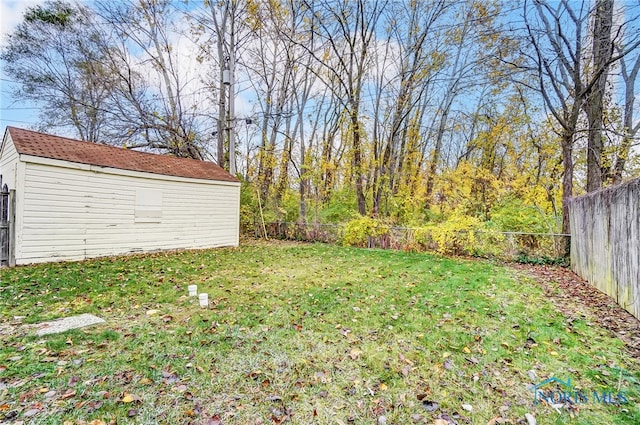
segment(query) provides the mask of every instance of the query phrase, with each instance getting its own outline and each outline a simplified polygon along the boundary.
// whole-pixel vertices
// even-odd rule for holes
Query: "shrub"
[[[417,246],[419,250],[434,250],[436,247],[432,234],[431,227],[418,227],[414,228],[413,237],[413,241]]]
[[[389,226],[374,218],[362,216],[346,223],[342,240],[343,244],[346,245],[360,247],[365,247],[369,246],[370,238],[378,238],[389,234]]]
[[[545,233],[549,231],[549,227],[547,223],[547,218],[540,210],[533,206],[523,204],[522,200],[513,198],[502,201],[491,210],[491,222],[495,223],[501,231],[522,232],[541,233]]]
[[[465,254],[471,254],[476,241],[476,237],[475,232],[482,229],[482,224],[478,218],[466,215],[456,209],[444,222],[432,225],[428,227],[434,241],[437,245],[437,251],[442,254],[452,254],[456,255]]]

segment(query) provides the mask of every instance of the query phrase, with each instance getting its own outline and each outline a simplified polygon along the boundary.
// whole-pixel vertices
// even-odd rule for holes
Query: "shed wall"
[[[84,259],[93,257],[159,250],[236,246],[239,235],[239,184],[198,180],[172,179],[147,173],[128,172],[123,175],[113,172],[101,172],[79,164],[51,161],[65,166],[25,162],[24,191],[21,202],[21,226],[17,229],[16,264],[51,261]],[[136,192],[161,193],[161,215],[153,222],[136,221]]]
[[[8,134],[4,141],[0,155],[0,173],[3,179],[3,185],[6,183],[9,189],[15,189],[16,175],[16,165],[18,161],[18,154],[12,141],[10,136]]]

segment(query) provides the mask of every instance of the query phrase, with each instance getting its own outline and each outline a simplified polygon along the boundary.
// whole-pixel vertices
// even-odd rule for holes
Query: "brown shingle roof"
[[[219,166],[211,162],[180,158],[137,151],[50,135],[14,127],[6,127],[19,154],[62,160],[84,164],[179,177],[235,182],[239,181]]]

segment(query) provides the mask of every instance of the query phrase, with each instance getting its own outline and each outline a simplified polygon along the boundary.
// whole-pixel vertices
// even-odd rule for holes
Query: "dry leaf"
[[[407,377],[409,374],[411,370],[411,366],[407,365],[408,366],[403,367],[401,371],[401,374],[405,377]]]
[[[352,358],[350,359],[356,360],[359,358],[362,353],[362,351],[361,350],[357,348],[353,348],[352,350],[351,348],[349,355]]]
[[[222,425],[222,422],[220,416],[217,414],[212,417],[211,417],[207,423],[207,425]]]
[[[128,393],[124,393],[123,398],[120,400],[124,403],[140,402],[142,401],[140,397],[136,395]]]
[[[75,396],[76,395],[76,391],[74,390],[67,392],[60,397],[61,400],[65,400]]]

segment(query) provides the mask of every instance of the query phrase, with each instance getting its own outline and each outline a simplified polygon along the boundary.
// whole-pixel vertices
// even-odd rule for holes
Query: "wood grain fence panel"
[[[574,271],[593,285],[613,298],[620,305],[636,317],[640,319],[640,178],[618,186],[608,188],[589,194],[570,200],[571,239],[571,264]]]

